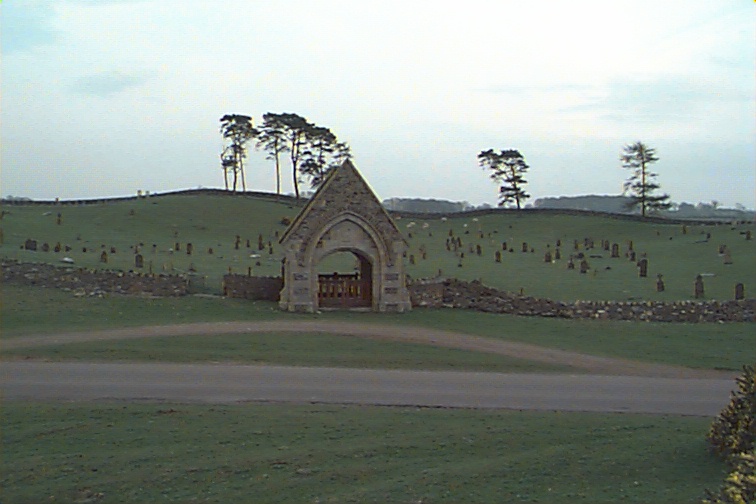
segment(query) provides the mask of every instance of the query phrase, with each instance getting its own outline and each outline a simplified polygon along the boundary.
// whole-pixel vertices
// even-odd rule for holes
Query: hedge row
[[[756,502],[756,366],[744,366],[744,373],[736,380],[738,388],[732,393],[730,402],[714,421],[707,436],[711,449],[725,459],[731,471],[717,493],[706,491],[705,504],[747,504]]]

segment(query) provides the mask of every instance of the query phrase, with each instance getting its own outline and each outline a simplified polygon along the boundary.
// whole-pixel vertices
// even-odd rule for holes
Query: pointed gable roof
[[[398,228],[367,183],[349,159],[341,165],[332,169],[316,192],[280,238],[279,243],[283,244],[289,240],[300,239],[304,241],[306,246],[312,235],[340,214],[347,213],[356,214],[372,225],[390,247],[390,242],[399,241],[406,242]]]

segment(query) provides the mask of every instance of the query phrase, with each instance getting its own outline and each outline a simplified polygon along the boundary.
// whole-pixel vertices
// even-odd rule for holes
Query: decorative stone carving
[[[402,259],[407,251],[407,244],[397,227],[367,184],[349,160],[332,170],[316,193],[293,221],[280,240],[285,256],[283,271],[284,283],[279,303],[280,308],[290,311],[316,311],[327,301],[332,303],[335,298],[347,298],[364,302],[375,311],[407,311],[411,308]],[[358,273],[343,276],[343,285],[339,284],[340,277],[319,278],[317,267],[320,261],[332,253],[350,251],[359,260]],[[334,296],[334,289],[344,289],[338,296]],[[305,283],[309,288],[305,291],[300,287]],[[384,282],[391,282],[391,286],[384,286]]]

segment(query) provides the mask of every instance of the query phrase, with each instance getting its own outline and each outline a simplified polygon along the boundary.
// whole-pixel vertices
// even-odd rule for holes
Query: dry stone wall
[[[532,316],[585,319],[634,320],[660,322],[756,322],[756,299],[724,301],[640,302],[593,301],[563,302],[513,294],[488,287],[477,281],[467,282],[454,279],[440,281],[415,281],[409,288],[413,307],[438,307],[469,309],[483,312]]]
[[[416,281],[408,286],[413,307],[470,309],[481,312],[574,319],[636,320],[658,322],[756,322],[756,299],[724,301],[640,302],[592,301],[564,302],[519,295],[488,287],[477,281],[469,282],[453,279],[444,280]],[[21,263],[13,261],[2,261],[2,281],[11,284],[57,288],[72,292],[77,296],[99,296],[112,293],[129,295],[182,296],[189,294],[189,278],[182,275],[146,275],[129,272],[91,270],[73,267],[57,267],[49,264]],[[282,287],[282,279],[278,277],[252,277],[241,275],[225,275],[224,280],[224,295],[243,299],[277,301]]]
[[[93,270],[75,267],[58,267],[47,264],[23,263],[2,261],[2,274],[3,282],[23,285],[58,288],[72,292],[78,296],[100,296],[106,294],[148,295],[164,297],[184,296],[188,294],[189,279],[182,275],[149,275],[130,272]]]
[[[279,301],[280,293],[283,286],[283,281],[281,277],[260,277],[230,274],[223,276],[223,296],[253,300]]]

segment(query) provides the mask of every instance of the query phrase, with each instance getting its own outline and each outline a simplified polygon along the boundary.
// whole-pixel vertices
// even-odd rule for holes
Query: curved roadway
[[[643,413],[714,416],[726,405],[734,385],[734,373],[700,370],[600,357],[417,327],[364,325],[333,322],[283,321],[250,324],[245,322],[149,327],[18,338],[2,341],[3,349],[26,348],[86,341],[196,334],[220,334],[283,331],[325,332],[406,341],[508,355],[531,360],[569,365],[591,374],[520,374],[436,371],[378,370],[220,364],[100,363],[24,361],[0,361],[0,391],[5,400],[106,400],[225,403],[253,401],[395,405],[415,406]]]

